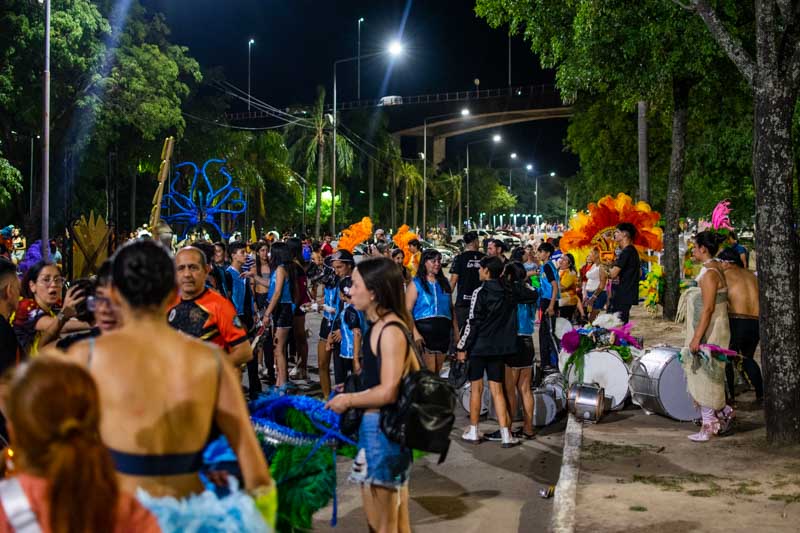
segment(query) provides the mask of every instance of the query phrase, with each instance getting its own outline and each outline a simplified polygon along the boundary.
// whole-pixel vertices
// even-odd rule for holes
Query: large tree
[[[757,0],[753,3],[755,11],[755,29],[744,33],[730,16],[726,3],[692,0],[685,6],[689,12],[695,12],[708,28],[709,32],[735,65],[753,91],[754,105],[753,174],[758,207],[756,233],[758,249],[757,260],[760,288],[760,330],[766,385],[765,408],[768,440],[775,443],[800,443],[800,348],[799,255],[794,204],[794,175],[793,126],[800,82],[800,3],[796,0]]]
[[[640,99],[671,109],[672,152],[668,176],[664,242],[665,288],[664,315],[673,318],[677,308],[680,271],[678,252],[678,220],[682,209],[690,94],[693,88],[712,70],[720,64],[721,55],[699,22],[672,3],[661,0],[602,2],[595,0],[535,0],[528,2],[510,2],[502,0],[477,0],[476,12],[494,26],[508,25],[511,32],[521,31],[539,56],[544,67],[556,68],[557,84],[567,100],[573,100],[582,92],[608,95],[612,102],[623,109],[632,111]]]

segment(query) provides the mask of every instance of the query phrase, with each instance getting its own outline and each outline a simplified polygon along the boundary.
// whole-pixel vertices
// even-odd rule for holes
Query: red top
[[[120,492],[117,508],[115,528],[112,533],[160,533],[161,531],[155,516],[134,498],[126,493]],[[48,490],[48,481],[44,478],[21,474],[17,478],[38,520],[42,533],[50,533]],[[8,520],[2,505],[0,505],[0,533],[14,533]],[[74,505],[80,505],[80,497],[78,495]]]
[[[321,247],[320,252],[322,257],[324,258],[333,253],[333,249],[330,243],[326,242],[324,242]]]
[[[232,303],[214,290],[206,289],[197,298],[188,300],[181,300],[170,308],[168,312],[168,321],[171,326],[191,336],[214,343],[229,353],[236,346],[248,340],[247,335]]]

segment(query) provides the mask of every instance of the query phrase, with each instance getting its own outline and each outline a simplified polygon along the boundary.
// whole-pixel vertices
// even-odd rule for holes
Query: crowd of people
[[[253,243],[196,241],[173,252],[154,240],[136,239],[120,247],[91,280],[66,281],[58,264],[43,260],[29,267],[20,281],[16,264],[0,257],[0,370],[6,374],[0,406],[2,439],[14,449],[15,489],[28,499],[28,514],[53,531],[76,531],[74,524],[99,524],[99,530],[181,530],[170,497],[188,502],[183,510],[198,516],[238,516],[250,531],[265,530],[274,517],[275,486],[250,422],[246,402],[266,389],[286,395],[309,376],[306,313],[322,313],[317,346],[320,388],[330,410],[364,409],[351,479],[360,483],[369,526],[376,530],[409,530],[408,501],[411,452],[385,436],[380,427],[380,409],[397,401],[402,376],[418,363],[437,375],[452,355],[451,373],[461,361],[471,390],[469,423],[461,437],[468,444],[494,440],[507,449],[534,438],[532,385],[538,377],[558,371],[557,318],[577,324],[592,320],[602,311],[616,313],[628,323],[642,273],[633,224],[621,223],[613,231],[618,253],[612,263],[602,261],[600,249],[592,249],[580,270],[571,254],[560,251],[558,239],[532,240],[513,250],[501,239],[480,240],[476,231],[467,232],[446,278],[440,252],[411,239],[406,250],[393,245],[383,230],[376,230],[359,263],[351,250],[337,248],[330,234],[317,243],[301,236],[280,240],[273,235]],[[697,279],[701,296],[687,325],[687,346],[693,353],[708,342],[739,351],[743,370],[760,398],[764,396],[760,371],[753,358],[758,341],[757,281],[742,263],[739,251],[728,246],[719,255],[716,235],[697,234],[693,252],[704,267]],[[226,436],[238,458],[244,492],[220,508],[201,503],[206,488],[199,477],[204,446],[219,434]],[[691,440],[705,441],[727,429],[733,417],[733,369],[722,364],[709,371],[727,377],[720,401],[719,380],[693,389],[702,409],[702,429]],[[500,428],[486,435],[479,431],[483,383],[487,382]],[[85,506],[75,516],[66,512],[73,492],[102,503]],[[352,374],[360,377],[358,390],[341,392]],[[14,524],[19,517],[1,513],[0,524]],[[520,402],[523,425],[511,427]],[[532,340],[538,326],[539,361]],[[58,409],[50,409],[52,397],[60,398]]]

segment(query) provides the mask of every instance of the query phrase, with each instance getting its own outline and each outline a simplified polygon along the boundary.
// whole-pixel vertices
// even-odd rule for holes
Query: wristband
[[[278,507],[278,491],[273,481],[269,484],[260,486],[250,491],[249,492],[259,513],[269,527],[273,530],[275,529]]]

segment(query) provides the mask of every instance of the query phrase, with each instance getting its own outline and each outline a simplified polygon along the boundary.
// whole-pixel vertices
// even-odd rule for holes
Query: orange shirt
[[[229,353],[235,346],[248,340],[247,335],[232,303],[214,290],[206,289],[197,298],[189,300],[181,300],[171,307],[168,312],[168,321],[172,327],[194,337],[216,344]]]
[[[154,515],[129,494],[120,492],[119,499],[117,504],[116,521],[113,533],[160,533],[161,530]],[[42,533],[50,533],[48,489],[48,479],[21,473],[17,478],[38,520]],[[1,504],[0,507],[0,533],[12,533],[13,529]],[[75,505],[80,505],[80,497],[76,497]]]

